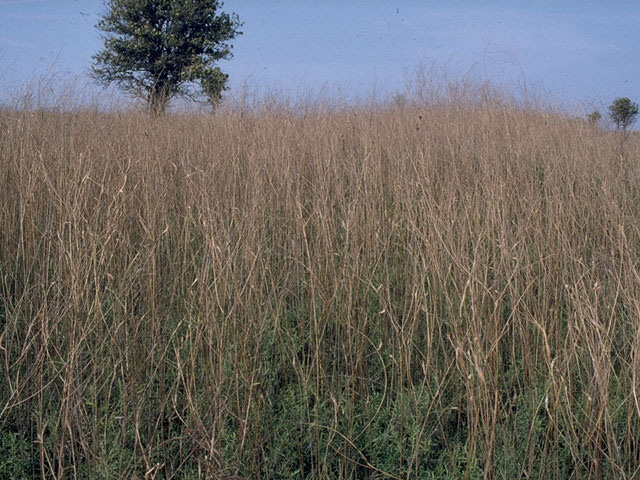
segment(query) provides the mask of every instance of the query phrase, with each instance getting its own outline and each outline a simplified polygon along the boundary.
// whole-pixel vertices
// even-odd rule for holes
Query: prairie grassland
[[[216,116],[174,115],[155,119],[134,113],[3,111],[0,116],[0,478],[425,479],[640,478],[640,141],[630,138],[622,155],[617,135],[559,115],[488,101],[439,103],[426,107],[404,104],[298,112],[284,108],[223,112]]]

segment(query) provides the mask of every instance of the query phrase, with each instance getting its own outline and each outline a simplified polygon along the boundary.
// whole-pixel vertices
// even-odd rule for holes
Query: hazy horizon
[[[493,1],[480,5],[457,1],[443,5],[433,1],[366,2],[359,0],[344,6],[335,1],[324,2],[322,6],[308,1],[283,1],[268,3],[251,0],[229,0],[223,10],[236,12],[244,23],[243,34],[234,40],[234,58],[219,64],[230,76],[231,91],[237,93],[246,85],[254,92],[278,91],[290,96],[300,96],[309,91],[348,99],[368,97],[374,92],[382,96],[401,92],[420,68],[431,70],[438,79],[485,81],[513,93],[536,92],[564,105],[603,108],[615,97],[626,96],[638,101],[640,97],[640,67],[636,60],[637,26],[640,22],[640,6],[629,1],[610,2],[606,6],[594,1],[534,2],[519,0],[515,2]],[[0,61],[4,66],[0,75],[0,90],[11,91],[35,79],[48,77],[75,79],[81,84],[86,83],[92,55],[101,49],[100,33],[94,27],[104,7],[100,0],[61,0],[54,5],[46,0],[0,0]]]

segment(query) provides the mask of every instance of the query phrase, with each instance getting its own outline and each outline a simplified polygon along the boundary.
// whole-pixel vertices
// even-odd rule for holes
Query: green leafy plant
[[[592,112],[586,115],[587,122],[591,125],[597,125],[600,121],[602,117],[600,111],[596,109]]]
[[[203,73],[200,83],[205,94],[206,94],[211,105],[214,110],[217,108],[222,97],[222,92],[228,88],[227,86],[228,74],[226,74],[218,67],[210,69],[206,69]]]
[[[18,434],[10,431],[0,432],[0,478],[7,478],[16,479],[29,478],[35,475],[38,470],[38,462],[37,451],[29,441]]]
[[[93,76],[103,86],[114,84],[127,92],[145,99],[151,112],[156,114],[165,112],[168,101],[175,97],[195,98],[197,92],[193,87],[197,82],[208,97],[218,100],[226,85],[227,77],[218,67],[212,67],[217,61],[231,57],[231,40],[241,33],[238,29],[241,24],[236,14],[221,13],[222,2],[215,0],[108,0],[107,11],[96,27],[104,33],[104,50],[94,56]]]
[[[638,103],[632,102],[628,97],[623,97],[621,98],[616,98],[609,107],[609,115],[611,119],[616,125],[616,129],[624,131],[635,122],[637,116],[639,111]]]

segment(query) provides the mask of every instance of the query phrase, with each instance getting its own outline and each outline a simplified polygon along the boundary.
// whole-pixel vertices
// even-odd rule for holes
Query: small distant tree
[[[609,107],[609,115],[611,119],[616,125],[616,129],[626,132],[627,128],[634,123],[638,114],[639,110],[638,104],[635,103],[626,97],[616,98]]]
[[[237,15],[220,12],[223,2],[218,0],[106,0],[106,12],[97,25],[98,29],[104,32],[104,50],[94,56],[93,77],[104,86],[114,84],[131,94],[144,98],[147,102],[150,111],[155,114],[163,113],[169,100],[175,97],[194,99],[197,95],[196,84],[210,99],[212,95],[219,100],[221,93],[226,87],[227,75],[214,65],[217,61],[231,57],[231,46],[229,42],[241,33],[238,29],[241,25]]]
[[[597,125],[601,119],[601,113],[597,109],[587,115],[587,122],[591,125]]]
[[[222,92],[228,89],[227,84],[228,74],[226,74],[218,67],[207,69],[203,74],[200,83],[203,91],[207,97],[214,111],[216,110],[222,98]]]

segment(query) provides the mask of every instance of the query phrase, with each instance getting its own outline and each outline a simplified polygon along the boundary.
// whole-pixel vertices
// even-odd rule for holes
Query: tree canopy
[[[637,104],[626,97],[616,98],[609,107],[609,113],[610,117],[615,124],[617,129],[622,129],[624,132],[634,122],[639,111],[638,103]]]
[[[215,0],[107,0],[106,11],[96,27],[104,33],[104,49],[93,57],[92,75],[103,86],[114,84],[131,94],[144,98],[151,112],[163,113],[170,99],[175,97],[196,98],[198,91],[197,86],[215,104],[225,89],[228,76],[215,65],[217,61],[232,57],[230,40],[242,33],[238,29],[241,25],[237,15],[222,12],[223,1]]]

